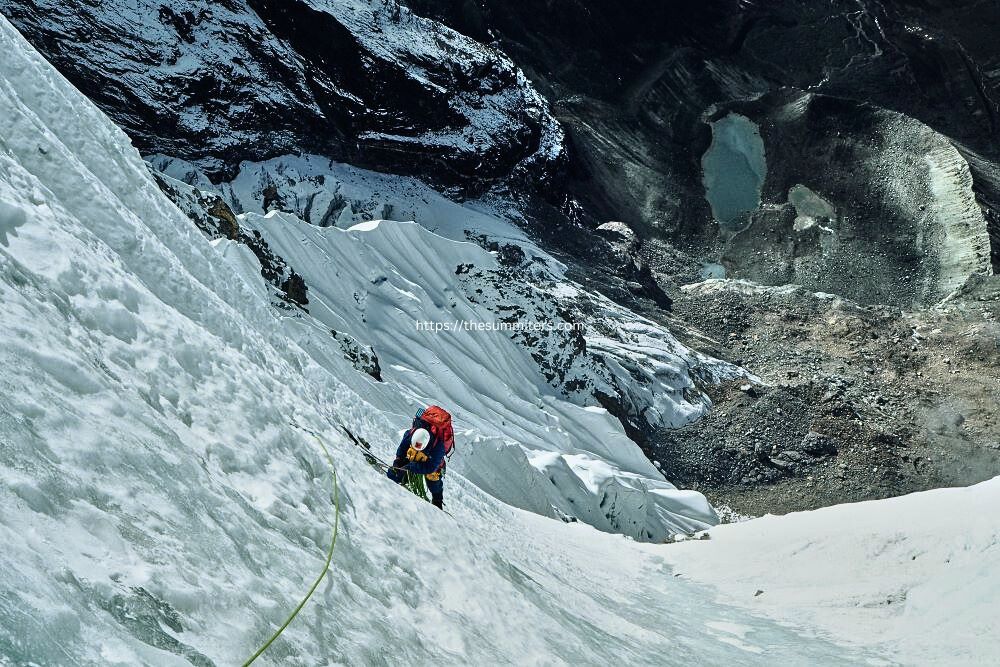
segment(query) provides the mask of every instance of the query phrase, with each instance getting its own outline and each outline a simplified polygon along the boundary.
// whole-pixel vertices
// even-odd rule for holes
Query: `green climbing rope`
[[[322,449],[330,466],[335,507],[335,518],[330,545],[326,556],[326,560],[321,572],[303,599],[277,631],[244,663],[242,667],[247,667],[257,659],[282,633],[288,627],[311,597],[329,570],[339,530],[339,519],[340,509],[338,481],[332,457],[323,442],[316,434],[312,433]]]
[[[428,500],[425,483],[424,475],[413,473],[407,471],[406,474],[407,475],[406,486],[413,494],[427,502]]]

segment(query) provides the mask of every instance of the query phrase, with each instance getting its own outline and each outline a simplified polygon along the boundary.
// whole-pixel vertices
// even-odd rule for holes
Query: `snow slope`
[[[686,579],[716,584],[723,600],[739,603],[756,612],[799,623],[804,622],[834,636],[845,637],[858,646],[879,646],[904,664],[923,665],[995,664],[1000,657],[1000,570],[1000,477],[968,488],[934,490],[893,499],[838,506],[780,517],[770,516],[743,523],[718,526],[709,532],[711,539],[671,545],[663,554]]]
[[[507,503],[548,515],[582,520],[602,529],[657,541],[674,532],[695,530],[716,519],[699,494],[674,490],[599,406],[610,401],[654,428],[677,426],[697,418],[711,405],[695,381],[718,383],[744,371],[687,350],[666,330],[565,279],[561,265],[529,241],[507,220],[451,202],[415,179],[372,173],[309,155],[278,158],[264,163],[243,163],[235,181],[215,186],[190,163],[161,156],[150,157],[151,166],[174,180],[165,189],[185,207],[201,197],[181,195],[187,182],[191,193],[216,192],[239,212],[242,234],[264,239],[272,252],[304,278],[310,292],[305,322],[351,342],[349,354],[362,347],[378,359],[384,385],[357,388],[385,411],[397,414],[400,425],[416,403],[441,402],[457,413],[463,438],[472,442],[452,466]],[[493,326],[515,322],[559,325],[564,330],[458,330],[464,323]],[[311,210],[332,211],[308,225],[289,213],[257,213],[275,206],[308,217]],[[515,251],[488,252],[478,245],[454,240],[484,239]],[[382,213],[412,218],[421,224],[371,220]],[[321,226],[331,216],[343,227],[365,220],[347,230]],[[524,258],[511,266],[502,253]],[[568,330],[574,324],[584,325],[583,332]]]
[[[341,490],[341,532],[331,574],[304,612],[262,659],[266,664],[729,664],[792,665],[883,664],[877,654],[824,639],[800,624],[778,623],[714,598],[712,589],[674,574],[665,560],[699,548],[707,558],[728,535],[749,534],[769,520],[720,529],[718,541],[666,546],[643,544],[582,525],[557,522],[503,505],[457,474],[448,479],[452,516],[438,511],[378,476],[338,431],[339,421],[371,438],[393,436],[398,420],[375,406],[381,397],[356,390],[359,373],[303,318],[280,316],[261,295],[266,291],[246,247],[219,240],[214,246],[162,195],[124,135],[25,44],[5,20],[0,19],[0,337],[0,664],[91,665],[238,665],[286,617],[319,569],[333,513],[327,465],[315,442],[297,424],[321,433],[333,453]],[[934,556],[921,564],[933,585],[911,596],[907,621],[927,629],[932,622],[992,617],[996,523],[969,519],[996,505],[996,483],[952,491],[790,517],[784,535],[800,540],[811,518],[844,545],[865,543],[866,515],[911,519],[912,544]],[[963,580],[939,561],[950,538],[955,565],[969,566],[959,612],[919,599]],[[830,577],[846,576],[872,553],[846,548]],[[772,568],[798,577],[805,556],[777,553]],[[413,227],[380,224],[342,234],[405,233]],[[881,562],[906,561],[890,539]],[[938,513],[961,517],[964,524],[933,517]],[[864,580],[864,590],[879,591],[880,582]],[[681,573],[693,573],[696,563],[686,559]],[[723,562],[739,574],[736,555]],[[841,634],[858,627],[827,624]],[[797,620],[827,622],[817,613]]]
[[[473,479],[505,502],[544,514],[577,518],[605,530],[661,541],[667,534],[698,529],[717,522],[714,513],[699,493],[675,490],[622,431],[619,423],[601,407],[570,404],[548,385],[532,355],[504,330],[420,330],[420,322],[443,327],[465,322],[495,325],[503,313],[494,312],[484,304],[503,304],[510,312],[519,307],[522,319],[531,322],[557,321],[531,290],[515,290],[498,271],[496,258],[475,244],[450,242],[413,223],[366,222],[349,230],[321,229],[279,214],[243,215],[241,225],[263,234],[274,251],[292,264],[310,286],[309,318],[372,347],[378,357],[385,385],[361,391],[385,412],[398,414],[397,423],[406,425],[408,407],[436,400],[452,408],[459,425],[460,453],[452,469]],[[683,402],[683,391],[673,390],[665,381],[655,386],[662,411],[670,415],[695,414],[700,407]],[[683,358],[655,350],[673,366],[662,375],[670,380],[688,382]],[[602,382],[591,358],[584,355],[573,362],[581,381]],[[555,332],[551,348],[558,350],[568,345]],[[456,266],[466,269],[460,278]]]
[[[508,273],[495,281],[494,289],[465,288],[469,298],[478,300],[497,317],[513,303],[527,312],[548,305],[546,319],[585,324],[584,334],[588,352],[606,361],[605,381],[599,389],[615,396],[628,407],[629,415],[654,427],[677,427],[701,416],[710,404],[694,380],[714,384],[746,374],[745,370],[683,347],[668,330],[566,279],[564,265],[533,243],[511,220],[517,212],[498,210],[498,204],[477,200],[458,205],[414,178],[368,171],[312,155],[283,156],[262,163],[242,162],[235,180],[215,185],[191,163],[160,155],[149,158],[153,169],[204,192],[216,192],[236,212],[251,214],[277,210],[294,213],[300,219],[323,228],[332,224],[342,229],[380,219],[414,221],[438,235],[457,241],[473,240],[492,251]],[[267,238],[294,251],[299,248],[286,237],[296,235],[281,228],[282,215],[275,223],[254,226]],[[449,263],[447,244],[425,248],[425,261]],[[572,386],[572,378],[559,371],[559,386]],[[527,293],[515,294],[520,284],[528,284]],[[561,362],[549,359],[549,370]],[[468,275],[471,268],[463,266],[461,275]],[[308,262],[326,261],[310,257]],[[593,395],[593,382],[587,389]]]
[[[239,663],[282,621],[319,568],[332,513],[327,466],[314,441],[291,422],[320,432],[333,452],[341,485],[341,533],[332,574],[309,607],[265,656],[270,664],[529,664],[733,662],[847,662],[851,656],[832,644],[805,639],[792,630],[704,601],[704,590],[672,579],[651,548],[577,524],[563,524],[506,507],[455,475],[449,485],[454,517],[438,511],[377,475],[334,426],[340,419],[364,434],[388,437],[396,425],[339,379],[358,375],[348,362],[315,346],[277,317],[238,262],[219,262],[219,254],[247,252],[239,247],[215,247],[162,195],[122,133],[70,86],[0,18],[0,45],[6,53],[0,74],[0,361],[0,660],[6,664],[201,665]]]

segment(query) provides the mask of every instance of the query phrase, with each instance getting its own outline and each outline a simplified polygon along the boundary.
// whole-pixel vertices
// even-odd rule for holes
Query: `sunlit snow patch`
[[[312,226],[289,214],[271,213],[266,216],[243,214],[240,225],[264,235],[271,247],[303,275],[310,287],[309,315],[302,317],[330,331],[344,332],[373,347],[381,362],[384,383],[374,383],[360,375],[352,381],[371,401],[406,425],[411,407],[433,401],[449,406],[459,426],[459,450],[452,470],[468,477],[507,503],[551,516],[572,517],[603,529],[652,540],[713,525],[718,519],[701,494],[676,490],[625,435],[619,422],[590,398],[588,405],[570,401],[544,379],[532,349],[524,347],[505,330],[422,330],[421,324],[492,323],[504,313],[499,307],[517,308],[527,320],[548,318],[549,296],[542,290],[521,286],[504,291],[505,279],[494,256],[476,244],[445,239],[412,222],[367,221],[345,230]],[[648,412],[662,423],[691,420],[705,407],[686,400],[687,370],[699,360],[672,339],[658,340],[652,326],[636,321],[619,325],[631,327],[630,340],[622,343],[596,331],[587,344],[595,357],[581,356],[572,368],[581,381],[606,387],[627,357],[641,359],[653,383],[648,388]],[[456,279],[457,266],[471,267],[465,280]],[[377,443],[387,457],[393,441]],[[630,383],[637,384],[633,375],[621,368]],[[555,458],[537,458],[539,452],[552,453]]]

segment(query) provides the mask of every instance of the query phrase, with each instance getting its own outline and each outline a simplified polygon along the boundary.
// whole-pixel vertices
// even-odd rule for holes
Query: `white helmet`
[[[415,450],[420,451],[427,447],[431,440],[431,435],[425,428],[417,428],[410,435],[411,445]]]

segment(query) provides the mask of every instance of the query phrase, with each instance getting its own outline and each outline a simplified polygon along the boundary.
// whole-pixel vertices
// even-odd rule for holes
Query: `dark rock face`
[[[393,1],[351,0],[324,4],[301,0],[277,3],[258,0],[173,0],[129,2],[122,0],[67,4],[41,0],[0,0],[0,10],[37,48],[130,134],[140,151],[190,159],[211,175],[231,174],[239,162],[302,151],[396,173],[416,174],[438,183],[473,191],[510,177],[545,181],[562,159],[562,134],[543,101],[505,54],[413,14]]]
[[[242,231],[235,215],[227,204],[215,193],[205,192],[170,178],[155,170],[150,171],[160,188],[196,225],[210,240],[224,238],[237,241]]]
[[[789,87],[880,106],[915,118],[959,144],[960,151],[984,158],[971,161],[977,194],[992,221],[994,266],[1000,266],[1000,236],[994,211],[1000,203],[994,164],[998,157],[997,125],[1000,94],[1000,53],[994,38],[1000,28],[1000,5],[989,0],[917,0],[889,3],[878,0],[835,0],[831,2],[732,0],[663,3],[653,0],[547,2],[500,0],[411,0],[413,7],[482,40],[494,35],[552,101],[572,144],[569,190],[598,221],[620,219],[695,253],[715,239],[711,216],[703,197],[699,160],[711,137],[702,115],[712,107]],[[866,183],[859,177],[850,186],[863,195]]]
[[[261,267],[261,275],[275,290],[275,295],[279,300],[273,304],[286,309],[297,308],[308,312],[308,288],[303,278],[291,268],[283,258],[275,254],[256,229],[251,232],[240,226],[239,221],[227,203],[216,193],[202,191],[191,185],[174,179],[154,169],[150,172],[160,188],[177,207],[188,216],[208,239],[213,240],[225,238],[247,246],[256,257]]]
[[[239,161],[305,151],[383,171],[413,174],[472,195],[498,183],[542,193],[557,210],[535,216],[547,228],[559,217],[593,226],[610,219],[626,221],[642,236],[663,240],[702,261],[717,261],[719,231],[705,198],[701,158],[712,139],[705,113],[738,101],[789,88],[876,105],[917,119],[956,143],[971,166],[975,190],[991,228],[994,266],[1000,266],[1000,180],[995,166],[1000,150],[995,134],[1000,113],[1000,54],[991,36],[1000,25],[1000,6],[987,0],[881,2],[877,0],[838,0],[826,3],[742,0],[712,2],[487,0],[410,0],[406,5],[378,0],[264,2],[260,0],[126,2],[119,0],[63,6],[50,0],[0,0],[0,9],[46,55],[132,135],[141,151],[190,159],[212,175],[231,174]],[[568,135],[568,163],[560,128],[511,58],[518,63],[553,106]],[[870,174],[850,172],[842,188],[864,197]],[[566,234],[556,234],[550,245],[563,243]]]
[[[670,311],[672,300],[658,282],[651,269],[641,255],[641,242],[637,235],[627,226],[619,222],[610,222],[599,226],[596,230],[597,235],[607,241],[611,249],[607,255],[611,263],[614,274],[624,280],[624,286],[631,295],[647,299],[664,311]],[[613,291],[606,288],[601,291]]]
[[[350,335],[343,332],[331,331],[331,335],[340,345],[344,358],[351,362],[355,369],[367,374],[378,382],[382,382],[380,363],[377,355],[371,346],[363,345]]]

